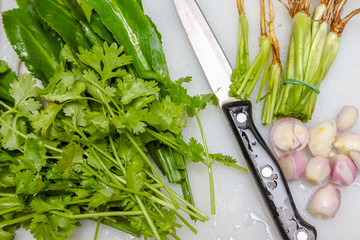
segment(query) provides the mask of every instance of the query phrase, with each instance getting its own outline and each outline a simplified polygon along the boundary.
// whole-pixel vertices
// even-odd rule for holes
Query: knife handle
[[[273,154],[257,130],[252,120],[251,105],[250,101],[246,100],[241,100],[224,104],[222,108],[231,124],[248,165],[255,177],[256,182],[275,221],[277,227],[284,240],[315,240],[317,234],[315,228],[302,219],[296,208],[285,178]]]

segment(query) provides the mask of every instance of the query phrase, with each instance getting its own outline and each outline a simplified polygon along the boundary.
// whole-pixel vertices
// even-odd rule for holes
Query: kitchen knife
[[[219,99],[219,103],[226,115],[242,150],[247,163],[255,177],[255,180],[274,219],[277,227],[284,240],[316,240],[316,229],[302,219],[296,208],[288,186],[279,166],[273,154],[263,139],[258,132],[252,120],[251,105],[250,101],[246,100],[238,100],[234,99],[229,96],[229,87],[231,83],[230,79],[232,70],[228,61],[195,0],[173,0],[179,16],[193,48],[213,91]]]

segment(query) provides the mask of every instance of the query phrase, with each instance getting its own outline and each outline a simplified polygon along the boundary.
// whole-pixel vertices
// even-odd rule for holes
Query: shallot
[[[314,157],[310,159],[306,166],[305,175],[306,179],[311,183],[315,185],[316,185],[322,182],[325,178],[329,176],[331,171],[329,161],[327,158],[321,157],[317,156],[319,157]]]
[[[338,154],[333,157],[330,162],[331,172],[330,174],[332,182],[333,182],[338,185],[347,186],[354,182],[356,178],[357,174],[357,169],[355,163],[346,155],[342,154]]]
[[[337,126],[339,130],[347,130],[353,127],[355,124],[358,118],[358,110],[356,107],[352,106],[344,106],[341,110],[337,116],[336,121]]]
[[[278,160],[278,163],[286,179],[286,180],[291,181],[297,180],[297,179],[301,178],[305,170],[306,166],[306,162],[304,154],[301,152],[297,151],[292,153],[286,154]]]
[[[356,150],[350,150],[349,153],[350,158],[353,160],[358,169],[360,169],[360,151]]]
[[[271,142],[274,148],[274,150],[279,157],[282,151],[287,152],[297,150],[295,151],[299,151],[303,149],[308,143],[309,137],[308,131],[304,123],[297,119],[292,117],[285,117],[278,120],[272,127],[270,133]]]
[[[346,154],[351,150],[355,150],[360,151],[360,135],[352,132],[346,132],[337,136],[333,145],[337,150],[338,152],[342,154]]]
[[[341,202],[341,194],[339,189],[338,189],[334,186],[330,184],[327,185],[318,189],[311,198],[308,204],[307,209],[308,212],[316,216],[319,216],[325,219],[329,218],[333,218],[336,214],[340,206]]]
[[[309,140],[308,145],[311,152],[314,156],[316,156],[329,157],[331,154],[332,144],[335,140],[335,138],[337,130],[335,121],[322,121],[313,126],[309,131]]]

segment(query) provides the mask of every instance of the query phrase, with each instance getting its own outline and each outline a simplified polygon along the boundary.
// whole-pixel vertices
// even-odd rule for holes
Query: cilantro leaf
[[[35,173],[31,171],[27,170],[28,171],[19,172],[16,176],[16,180],[15,178],[17,188],[16,189],[16,193],[32,194],[36,194],[40,191],[45,187],[45,185],[40,175],[35,175]]]
[[[35,79],[30,75],[26,74],[21,74],[17,80],[10,84],[10,89],[9,91],[15,102],[15,107],[19,107],[22,109],[26,108],[27,102],[26,104],[26,100],[30,98],[34,98],[38,97],[39,92],[39,88],[35,87],[36,83]]]
[[[56,101],[61,103],[70,100],[76,99],[81,97],[82,93],[86,90],[86,86],[84,82],[80,80],[78,76],[72,72],[68,71],[62,71],[58,70],[50,80],[49,85],[45,89],[41,91],[41,96],[45,99],[49,101]]]
[[[105,188],[101,188],[90,198],[89,207],[95,208],[99,207],[99,206],[107,203],[110,199],[113,194],[113,192],[111,188],[109,187]]]
[[[124,104],[128,104],[133,100],[140,97],[144,97],[152,95],[158,94],[159,90],[157,86],[157,82],[153,81],[145,81],[139,78],[135,78],[129,74],[118,81],[118,85],[117,85],[119,92],[120,97],[121,95],[121,102]]]
[[[68,225],[68,232],[70,228],[70,233],[66,232],[67,231],[58,233],[56,230],[64,230],[61,228],[59,228],[61,221],[58,220],[62,217],[54,217],[50,219],[46,214],[41,214],[39,215],[35,215],[35,216],[32,220],[30,226],[30,230],[36,239],[41,240],[45,240],[49,239],[54,240],[66,240],[67,236],[74,233],[73,232],[75,228],[71,229],[69,226],[74,225],[72,224]]]
[[[187,90],[187,89],[182,86],[183,83],[187,83],[191,81],[191,77],[187,77],[185,78],[181,78],[176,81],[177,82],[173,82],[170,80],[166,81],[165,86],[166,84],[166,91],[165,96],[168,95],[169,95],[172,97],[173,101],[179,104],[190,104],[191,102],[191,97],[188,95]]]
[[[210,103],[216,106],[218,105],[218,99],[214,93],[209,93],[211,94],[198,95],[191,98],[191,102],[186,107],[186,111],[189,117],[191,117],[195,116],[195,112],[197,111],[198,112],[201,110],[205,109],[206,105],[209,103]]]
[[[44,167],[46,164],[46,157],[45,159],[46,150],[44,146],[40,144],[39,144],[37,140],[33,138],[28,138],[25,142],[24,151],[24,155],[33,165],[37,172],[39,172],[43,166]]]
[[[139,191],[140,191],[143,189],[146,173],[143,171],[144,165],[143,161],[138,158],[136,158],[129,162],[126,169],[127,175],[127,186],[132,189]]]
[[[69,202],[69,198],[65,199],[61,196],[51,196],[43,199],[45,199],[44,201],[41,196],[38,195],[32,199],[30,205],[31,209],[36,213],[43,213],[54,210],[69,211],[67,210],[66,210],[66,206]]]
[[[57,104],[52,102],[48,102],[48,105],[46,109],[42,110],[40,115],[35,118],[32,122],[32,126],[37,130],[35,131],[40,131],[41,129],[41,135],[44,136],[46,135],[48,129],[53,123],[57,115],[63,107],[63,104]]]
[[[210,157],[213,159],[217,161],[222,161],[231,163],[235,163],[237,162],[236,159],[235,159],[231,156],[227,155],[223,155],[223,154],[218,153],[216,154],[210,154]]]
[[[86,131],[91,134],[94,135],[106,134],[109,132],[110,128],[110,121],[108,117],[101,112],[93,111],[86,111],[85,113],[85,117],[87,124],[87,126]],[[117,128],[117,125],[113,122],[116,121],[120,121],[121,123],[121,120],[115,120],[112,117],[111,121]]]
[[[16,132],[12,130],[15,130],[26,135],[27,134],[27,130],[26,123],[25,119],[20,117],[19,115],[8,114],[4,116],[3,115],[2,120],[7,124],[1,124],[0,127],[0,136],[2,136],[1,143],[2,143],[2,147],[9,150],[21,150],[22,146],[25,141],[24,137],[21,136]]]
[[[146,109],[137,109],[133,107],[130,107],[127,111],[125,115],[125,125],[127,129],[128,129],[135,134],[141,133],[145,132],[146,123],[144,122],[144,118],[146,114],[149,111]]]
[[[160,131],[165,131],[167,130],[179,135],[184,127],[185,127],[186,123],[185,119],[183,119],[184,115],[185,115],[184,106],[175,103],[171,100],[170,96],[166,96],[165,98],[160,101],[156,101],[151,104],[149,112],[146,116],[146,122],[150,125],[156,128]]]
[[[90,50],[80,49],[80,54],[78,54],[79,59],[85,64],[92,68],[100,75],[102,80],[105,81],[111,78],[116,77],[121,77],[125,75],[126,71],[120,68],[131,63],[132,57],[123,54],[123,47],[118,47],[116,43],[113,43],[109,46],[105,41],[102,49],[101,47],[95,46]]]
[[[72,167],[75,163],[79,163],[82,162],[84,150],[77,144],[72,142],[62,149],[61,158],[55,166],[54,168],[57,172],[61,172],[63,177],[66,179],[69,177],[69,173]]]
[[[192,137],[193,138],[190,138],[188,145],[188,150],[186,154],[186,158],[188,161],[195,162],[202,162],[203,160],[204,155],[205,155],[203,146],[199,143],[198,143],[196,139]]]
[[[64,105],[63,110],[63,111],[67,117],[71,117],[71,120],[74,126],[78,126],[85,127],[87,126],[86,116],[85,111],[88,107],[87,101],[74,101]]]

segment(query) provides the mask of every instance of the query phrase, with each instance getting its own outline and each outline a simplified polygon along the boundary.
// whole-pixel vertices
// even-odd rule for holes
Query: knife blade
[[[282,237],[286,240],[315,240],[317,235],[315,227],[306,222],[301,216],[297,210],[289,188],[282,172],[274,156],[256,128],[252,118],[252,112],[251,102],[247,100],[238,100],[230,97],[229,93],[230,79],[232,73],[232,69],[228,61],[205,18],[195,0],[173,0],[180,19],[183,25],[189,40],[204,72],[212,90],[219,99],[219,103],[228,119],[249,167],[254,176],[259,189]]]

